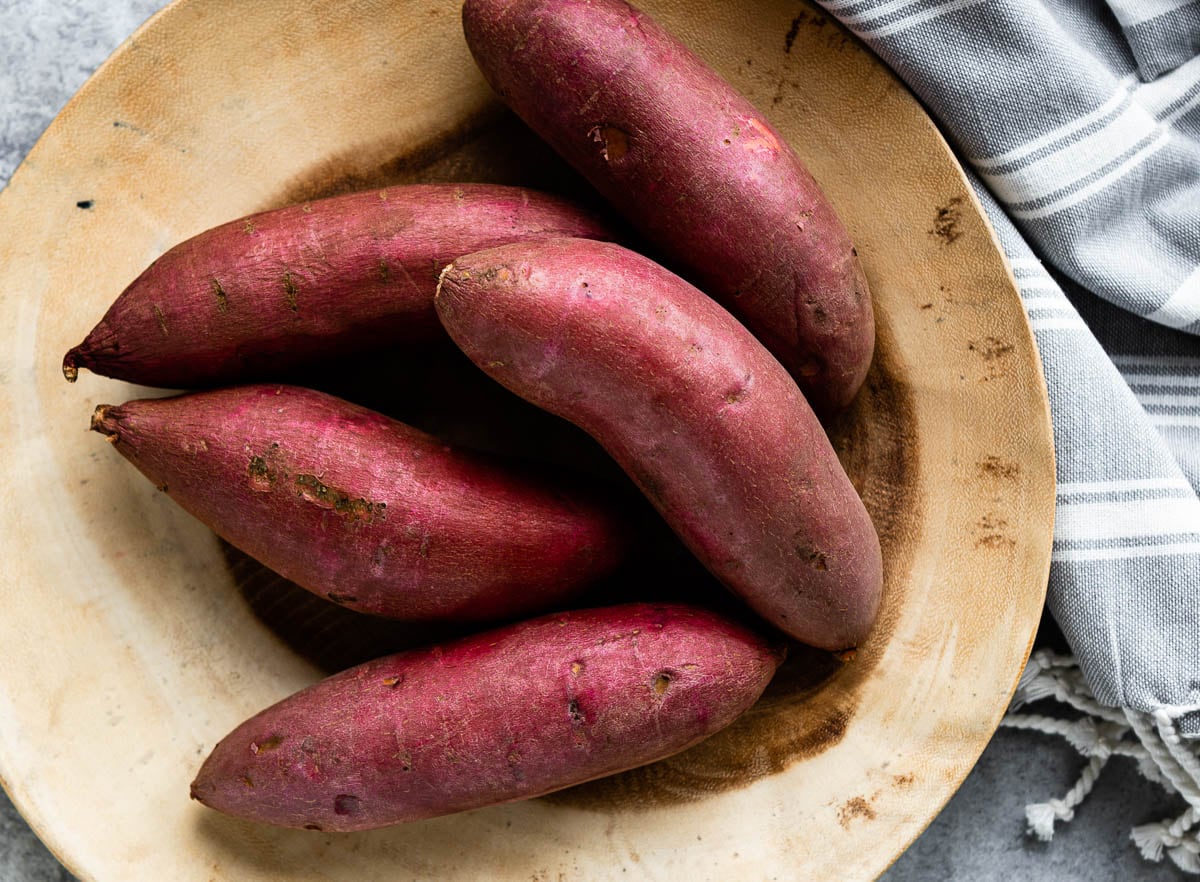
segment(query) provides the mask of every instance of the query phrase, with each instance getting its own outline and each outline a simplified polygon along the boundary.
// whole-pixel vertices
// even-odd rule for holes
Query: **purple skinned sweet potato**
[[[118,379],[150,386],[193,388],[268,377],[312,361],[392,345],[444,339],[431,304],[439,271],[456,256],[507,242],[547,236],[612,237],[605,224],[564,199],[521,188],[478,184],[401,186],[328,198],[245,217],[203,232],[169,249],[126,288],[83,342],[66,353],[63,372],[72,381],[81,367]]]
[[[499,247],[457,259],[443,273],[436,299],[437,312],[452,339],[482,370],[521,397],[572,422],[593,436],[628,474],[702,563],[764,618],[791,636],[817,647],[839,650],[856,645],[867,635],[878,610],[882,585],[881,549],[874,526],[812,409],[789,374],[734,317],[689,283],[646,258],[614,244],[574,239],[554,239]]]
[[[620,515],[599,492],[564,476],[536,476],[481,454],[453,450],[430,436],[383,415],[315,391],[290,386],[255,385],[98,407],[92,422],[149,480],[227,541],[286,578],[323,597],[358,611],[409,621],[481,622],[552,609],[576,596],[622,561],[630,543]]]
[[[874,349],[874,321],[868,285],[846,229],[795,152],[759,111],[696,55],[644,13],[619,0],[465,0],[462,17],[467,43],[486,79],[508,105],[596,187],[637,228],[669,258],[671,265],[733,312],[788,369],[818,412],[841,408],[851,400],[865,377]]]
[[[427,649],[412,650],[367,663],[337,674],[262,711],[222,739],[205,761],[191,787],[192,797],[221,812],[261,823],[328,831],[362,830],[528,798],[661,759],[687,748],[729,724],[759,697],[782,660],[783,652],[747,629],[709,611],[684,605],[633,604],[550,615]]]

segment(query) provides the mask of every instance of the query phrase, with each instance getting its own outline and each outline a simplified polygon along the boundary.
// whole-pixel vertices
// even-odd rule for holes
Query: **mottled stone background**
[[[957,795],[923,835],[883,877],[888,882],[928,882],[932,880],[968,880],[972,882],[1045,882],[1190,879],[1170,864],[1150,865],[1141,859],[1128,836],[1130,826],[1178,813],[1180,804],[1137,775],[1130,761],[1114,759],[1073,822],[1061,827],[1052,843],[1040,843],[1025,835],[1024,803],[1059,797],[1072,786],[1084,761],[1060,740],[1001,729]],[[134,29],[165,3],[149,0],[0,0],[0,188],[45,128],[85,79]],[[0,882],[56,882],[74,879],[39,842],[6,798],[0,792]],[[190,770],[180,770],[181,781],[190,777]]]

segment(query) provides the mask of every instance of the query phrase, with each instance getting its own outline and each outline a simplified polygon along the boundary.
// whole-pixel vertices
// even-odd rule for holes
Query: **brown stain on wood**
[[[1014,344],[989,335],[981,339],[968,341],[968,350],[976,355],[982,363],[983,373],[980,379],[981,383],[1003,378],[1008,375],[1010,368],[1009,364],[1011,355],[1014,351]]]
[[[943,205],[936,208],[932,227],[928,230],[929,234],[934,236],[947,245],[953,244],[962,234],[959,225],[961,219],[964,200],[962,196],[954,196]]]
[[[985,361],[995,361],[1009,356],[1014,351],[1014,345],[990,335],[980,340],[973,340],[968,342],[968,350],[976,353]]]
[[[848,800],[838,808],[838,820],[843,829],[848,829],[852,822],[858,820],[874,820],[878,815],[873,807],[874,797],[869,801],[859,795]]]
[[[1003,517],[994,513],[986,513],[975,523],[975,531],[977,535],[975,547],[994,549],[1015,547],[1017,541],[1008,534],[1008,521]]]
[[[1019,478],[1021,474],[1021,468],[1019,463],[994,455],[988,455],[977,463],[977,470],[981,476],[986,476],[1006,480],[1014,480]]]
[[[786,54],[790,54],[799,31],[802,20],[802,14],[793,18],[784,39],[784,48]],[[747,60],[747,64],[751,63]]]

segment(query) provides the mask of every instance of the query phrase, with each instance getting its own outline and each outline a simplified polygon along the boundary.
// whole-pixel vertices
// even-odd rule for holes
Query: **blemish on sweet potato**
[[[820,373],[821,367],[819,363],[814,360],[805,360],[797,365],[795,373],[800,376],[810,378],[815,376]]]
[[[662,671],[655,676],[652,683],[653,692],[660,697],[666,693],[672,681],[672,677],[670,673],[666,671]]]
[[[624,130],[611,125],[597,125],[590,130],[589,135],[592,141],[601,145],[601,156],[608,162],[619,160],[628,153],[630,137]]]
[[[355,603],[358,599],[356,596],[334,592],[327,592],[326,597],[331,601],[341,605]]]
[[[793,536],[793,550],[797,557],[815,570],[822,571],[828,571],[828,558],[826,552],[814,546],[811,542],[811,538],[805,531],[799,530]]]
[[[216,300],[218,311],[223,314],[227,313],[228,305],[228,300],[226,292],[218,279],[214,278],[211,281],[211,287]]]
[[[250,456],[247,472],[250,479],[249,486],[254,490],[261,492],[269,492],[277,478],[276,472],[269,466],[265,456]]]
[[[363,521],[370,523],[385,518],[386,502],[370,502],[361,497],[356,499],[341,490],[327,486],[315,475],[302,474],[296,476],[294,481],[298,494],[305,499],[321,507],[330,509],[350,521]]]
[[[266,752],[270,752],[279,748],[285,739],[282,735],[275,734],[261,741],[250,743],[250,752],[255,755]]]
[[[163,336],[169,336],[164,314],[159,305],[155,304],[152,308],[158,325]]]
[[[766,124],[756,118],[752,118],[747,121],[747,127],[753,132],[752,136],[746,139],[742,145],[744,149],[753,151],[766,152],[771,154],[778,153],[781,147],[779,140]]]
[[[411,751],[402,745],[400,732],[396,732],[395,736],[399,750],[392,756],[399,761],[401,771],[405,773],[409,773],[413,771],[413,764]]]
[[[361,800],[356,796],[349,794],[342,794],[335,797],[334,804],[334,814],[342,816],[352,816],[358,814],[361,810]]]
[[[291,273],[285,273],[282,282],[288,308],[293,312],[298,312],[298,287]]]

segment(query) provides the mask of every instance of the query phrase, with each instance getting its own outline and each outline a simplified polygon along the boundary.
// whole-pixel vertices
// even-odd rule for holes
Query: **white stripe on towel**
[[[1165,303],[1146,316],[1149,320],[1175,328],[1184,328],[1200,320],[1200,265],[1193,271],[1171,295]]]
[[[1170,478],[1134,479],[1111,481],[1060,482],[1055,489],[1060,496],[1081,493],[1122,492],[1149,490],[1185,490],[1192,493],[1192,486],[1182,477]]]
[[[1160,545],[1108,548],[1064,549],[1052,551],[1052,561],[1065,562],[1112,560],[1161,556],[1169,556],[1200,553],[1200,542],[1190,542],[1188,543],[1171,543]]]
[[[1120,105],[1138,80],[1136,74],[1130,74],[1118,81],[1117,87],[1112,96],[1098,108],[1021,145],[996,156],[974,158],[969,161],[978,169],[987,169],[1005,165],[1070,136],[1108,115]]]
[[[1055,517],[1055,540],[1063,541],[1117,539],[1192,532],[1200,534],[1200,500],[1193,496],[1189,498],[1177,498],[1065,504],[1058,504]]]
[[[1060,149],[1014,170],[996,173],[981,171],[981,175],[998,198],[1007,203],[1020,203],[1045,197],[1098,172],[1141,144],[1140,152],[1150,147],[1146,140],[1154,135],[1157,124],[1153,116],[1138,104],[1132,102],[1102,128],[1076,141],[1062,145]]]

